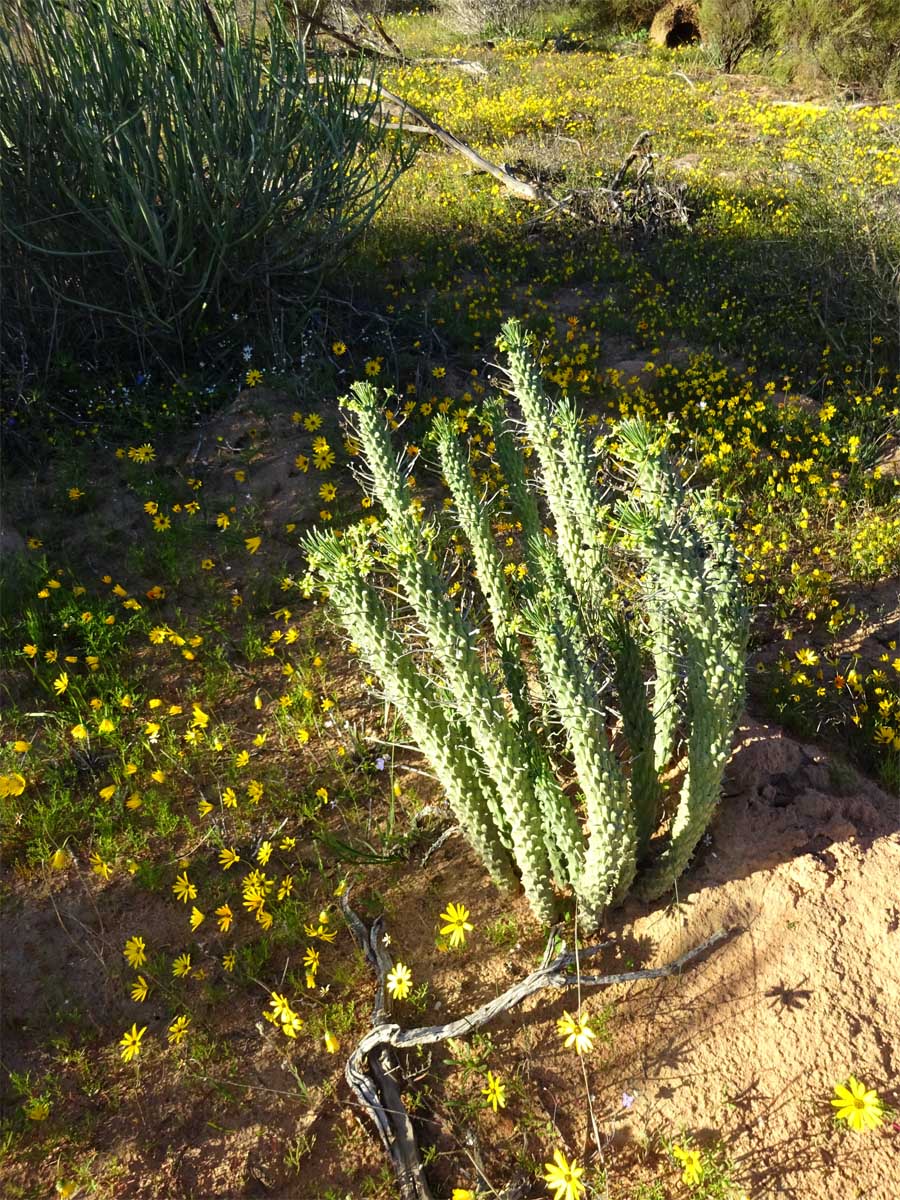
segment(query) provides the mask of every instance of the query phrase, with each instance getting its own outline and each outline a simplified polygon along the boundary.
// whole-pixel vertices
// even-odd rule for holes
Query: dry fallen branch
[[[652,150],[652,131],[644,130],[635,141],[608,188],[599,188],[584,197],[585,202],[597,221],[641,231],[650,238],[669,226],[688,224],[688,213],[684,203],[683,189],[667,190],[659,185],[655,177],[656,157]],[[632,183],[628,184],[628,175],[633,165],[635,169]]]
[[[651,131],[641,132],[609,187],[557,197],[538,179],[522,178],[506,167],[493,163],[418,108],[373,80],[370,86],[382,101],[381,120],[390,119],[389,127],[401,132],[432,135],[449,148],[468,160],[479,171],[489,174],[517,198],[545,205],[545,211],[528,224],[534,224],[553,214],[563,213],[583,221],[640,228],[651,237],[666,225],[687,224],[688,218],[681,196],[659,189],[654,180],[655,157],[651,149]],[[299,7],[295,0],[289,0],[295,17],[357,52],[396,62],[408,62],[397,45],[378,27],[383,47],[376,48],[357,40],[366,30],[358,29],[354,38],[338,29],[317,14]],[[452,66],[476,75],[488,73],[482,64],[454,58],[421,60],[428,63]],[[629,169],[639,159],[634,188],[626,194],[624,185]]]
[[[465,157],[480,170],[486,172],[503,184],[512,194],[522,199],[559,205],[550,194],[536,185],[518,179],[488,160],[414,106],[373,81],[372,86],[381,98],[397,106],[400,111],[398,128],[409,132],[430,133],[451,149]],[[292,11],[297,18],[356,52],[400,63],[410,61],[403,57],[396,44],[388,39],[389,49],[365,45],[335,27],[315,12],[310,12],[296,4],[296,0],[290,0]],[[455,58],[426,60],[434,64],[442,63],[475,74],[487,73],[481,64]],[[405,125],[402,120],[407,113],[413,118],[414,125]]]
[[[372,85],[381,97],[398,106],[401,111],[401,122],[403,113],[409,113],[418,124],[425,127],[444,144],[470,161],[480,170],[489,174],[500,182],[514,195],[522,199],[540,202],[552,202],[552,196],[538,185],[517,178],[485,158],[460,139],[435,122],[419,109],[376,83]]]
[[[438,57],[436,58],[427,58],[418,60],[419,65],[438,65],[452,67],[477,78],[482,78],[489,75],[489,71],[480,61],[463,59],[456,57]]]
[[[313,28],[333,39],[350,50],[399,64],[437,65],[451,67],[477,77],[484,77],[490,73],[481,62],[454,57],[432,57],[414,60],[409,58],[387,32],[375,11],[363,13],[355,0],[348,0],[349,6],[357,16],[358,22],[352,33],[336,26],[320,14],[318,0],[310,10],[297,4],[295,0],[284,0],[297,25],[305,24],[306,32],[302,35],[304,42]]]
[[[638,136],[611,183],[610,190],[614,192],[621,188],[628,170],[632,164],[639,156],[643,158],[642,168],[651,169],[653,160],[650,147],[652,134],[650,130],[645,130]]]
[[[551,932],[540,967],[498,996],[467,1015],[442,1025],[405,1029],[390,1021],[386,1001],[386,980],[393,963],[385,947],[383,917],[376,918],[370,930],[350,907],[347,893],[340,900],[349,929],[376,975],[376,989],[371,1030],[360,1040],[347,1061],[344,1074],[353,1093],[374,1124],[394,1169],[402,1200],[434,1200],[425,1176],[412,1124],[401,1097],[402,1070],[395,1052],[466,1036],[545,988],[557,989],[603,987],[672,975],[736,931],[721,930],[665,966],[605,975],[581,975],[577,965],[595,956],[610,943],[600,943],[571,953],[564,950],[550,959],[557,942],[556,929]]]
[[[307,27],[301,39],[305,42],[311,30],[315,30],[326,35],[357,54],[364,54],[396,63],[402,63],[407,61],[402,52],[380,27],[379,21],[378,37],[373,37],[372,31],[364,26],[357,29],[355,37],[351,36],[338,28],[318,13],[318,3],[310,11],[293,0],[285,0],[285,6],[293,17],[298,29],[301,23]],[[358,39],[363,36],[369,44],[364,44]]]

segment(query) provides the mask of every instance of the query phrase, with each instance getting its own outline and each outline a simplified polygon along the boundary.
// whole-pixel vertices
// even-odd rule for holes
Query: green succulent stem
[[[517,881],[512,862],[500,836],[466,730],[452,709],[448,710],[438,692],[417,667],[408,647],[395,629],[382,600],[333,535],[312,535],[305,540],[308,554],[329,591],[329,599],[365,661],[381,681],[387,699],[398,709],[419,747],[431,763],[466,834],[497,882],[510,887]]]
[[[555,911],[555,888],[570,889],[587,920],[597,922],[633,888],[647,900],[663,895],[686,869],[715,812],[743,693],[748,620],[727,510],[711,491],[689,491],[664,449],[662,435],[639,418],[621,422],[609,437],[603,475],[619,482],[615,499],[601,489],[577,409],[567,401],[549,402],[521,326],[509,321],[504,328],[512,387],[538,467],[535,482],[505,405],[494,399],[484,409],[512,516],[519,522],[528,574],[511,585],[492,524],[493,504],[483,500],[456,425],[442,417],[435,422],[432,436],[480,594],[462,616],[435,558],[446,525],[419,518],[374,387],[356,384],[345,404],[353,413],[371,483],[388,517],[372,533],[359,526],[338,535],[311,533],[305,541],[312,571],[329,590],[330,603],[431,764],[472,844],[499,883],[521,882],[536,917],[549,922]],[[670,826],[661,830],[666,772],[677,752],[685,767]],[[390,610],[383,595],[397,598]]]
[[[391,520],[399,524],[411,518],[411,494],[408,484],[401,471],[394,451],[386,421],[376,390],[370,383],[358,382],[352,385],[350,395],[341,399],[344,410],[354,413],[356,430],[361,444],[364,460],[369,467],[374,492]]]
[[[460,713],[466,723],[486,769],[503,802],[503,810],[510,829],[516,862],[521,874],[523,886],[536,915],[543,921],[551,921],[555,910],[546,845],[542,833],[539,808],[532,783],[529,752],[507,714],[495,686],[486,675],[475,651],[473,631],[467,629],[445,593],[436,589],[421,555],[401,551],[396,558],[397,580],[418,619],[431,650],[439,662]]]
[[[636,867],[636,836],[626,780],[610,747],[603,714],[597,702],[597,689],[587,675],[564,628],[548,614],[538,612],[534,619],[534,640],[560,722],[568,737],[579,783],[584,794],[588,831],[587,847],[581,874],[573,883],[577,895],[591,919],[598,920],[605,909],[623,896],[632,882]]]
[[[615,684],[630,763],[630,788],[637,843],[637,857],[644,858],[658,823],[662,802],[662,791],[655,760],[655,728],[654,715],[648,699],[640,645],[627,620],[620,618],[614,622],[612,634]]]
[[[540,463],[543,489],[554,522],[559,556],[574,592],[580,597],[589,597],[592,586],[590,567],[585,557],[582,531],[570,503],[568,482],[564,461],[557,447],[559,432],[554,423],[554,409],[547,401],[540,372],[528,348],[524,332],[518,322],[511,320],[504,324],[502,334],[508,353],[508,371],[515,395],[521,407],[529,440]]]

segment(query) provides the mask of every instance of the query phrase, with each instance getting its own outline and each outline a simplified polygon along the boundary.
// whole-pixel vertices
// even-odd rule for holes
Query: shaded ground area
[[[719,820],[671,906],[648,909],[632,901],[611,921],[601,967],[616,970],[666,962],[723,926],[736,930],[730,942],[679,978],[632,985],[585,999],[586,1011],[607,1016],[609,1040],[586,1064],[613,1195],[658,1176],[674,1184],[656,1139],[691,1130],[700,1145],[725,1142],[748,1196],[819,1200],[839,1193],[894,1200],[900,1153],[900,1131],[891,1125],[863,1139],[833,1127],[827,1102],[835,1083],[854,1073],[896,1105],[900,914],[894,885],[900,871],[898,801],[772,726],[747,721],[741,728]],[[88,1063],[72,1053],[61,1083],[82,1093],[68,1118],[90,1128],[101,1195],[125,1197],[391,1195],[375,1140],[357,1126],[338,1064],[294,1045],[285,1050],[245,1008],[207,1014],[217,1037],[170,1074],[142,1065],[139,1088],[125,1095],[130,1073],[123,1065],[113,1086],[91,1095]],[[515,1175],[529,1130],[550,1129],[571,1155],[590,1159],[593,1148],[578,1065],[555,1037],[555,1022],[572,998],[537,997],[489,1032],[510,1088],[508,1107],[496,1116],[466,1109],[458,1067],[472,1048],[409,1064],[422,1141],[436,1146],[431,1177],[446,1189],[471,1177],[470,1146],[497,1187]],[[361,887],[380,891],[396,956],[415,964],[416,982],[429,982],[428,1004],[405,1024],[444,1020],[475,1007],[528,971],[542,940],[520,905],[502,902],[463,843],[454,837],[435,854],[428,875],[419,869],[422,848],[389,874],[369,871]],[[113,948],[132,927],[165,946],[166,926],[151,903],[138,911],[126,885],[87,892],[72,886],[48,900],[26,899],[8,909],[5,938],[4,1059],[13,1068],[30,1060],[30,1031],[51,1013],[61,1030],[117,1027],[127,1020],[127,1001],[96,1009],[95,998],[117,966]],[[451,893],[467,899],[478,933],[459,957],[435,950],[435,928],[444,898]],[[357,1007],[341,1049],[366,1025],[372,983],[343,935],[339,955],[348,973],[334,991]],[[6,1175],[9,1195],[42,1194],[16,1169]],[[47,1159],[29,1164],[26,1175],[51,1183],[54,1166]],[[297,1171],[285,1163],[285,1146],[299,1148]],[[496,912],[507,911],[507,924],[497,929]]]

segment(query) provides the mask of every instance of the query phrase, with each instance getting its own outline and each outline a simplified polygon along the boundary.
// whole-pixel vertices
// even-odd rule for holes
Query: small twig
[[[432,856],[452,837],[462,832],[461,828],[457,825],[452,825],[441,833],[428,849],[422,859],[421,866],[424,867]]]
[[[79,947],[86,945],[88,949],[97,959],[106,972],[107,968],[103,953],[94,946],[93,941],[96,936],[96,931],[92,929],[71,912],[67,913],[67,918],[80,927],[86,936],[82,941],[77,940],[67,925],[56,903],[55,897],[51,891],[49,898],[60,926],[73,945]]]
[[[402,771],[410,774],[414,774],[435,782],[437,781],[437,777],[432,773],[410,765],[405,763],[397,763],[393,766],[395,771]]]

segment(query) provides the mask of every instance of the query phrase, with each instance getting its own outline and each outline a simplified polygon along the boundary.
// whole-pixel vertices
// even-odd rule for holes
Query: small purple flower
[[[376,770],[381,771],[385,770],[385,761],[384,757],[379,756],[375,762],[375,766]]]
[[[635,1102],[635,1096],[625,1091],[622,1095],[622,1107],[626,1110],[630,1110]]]

